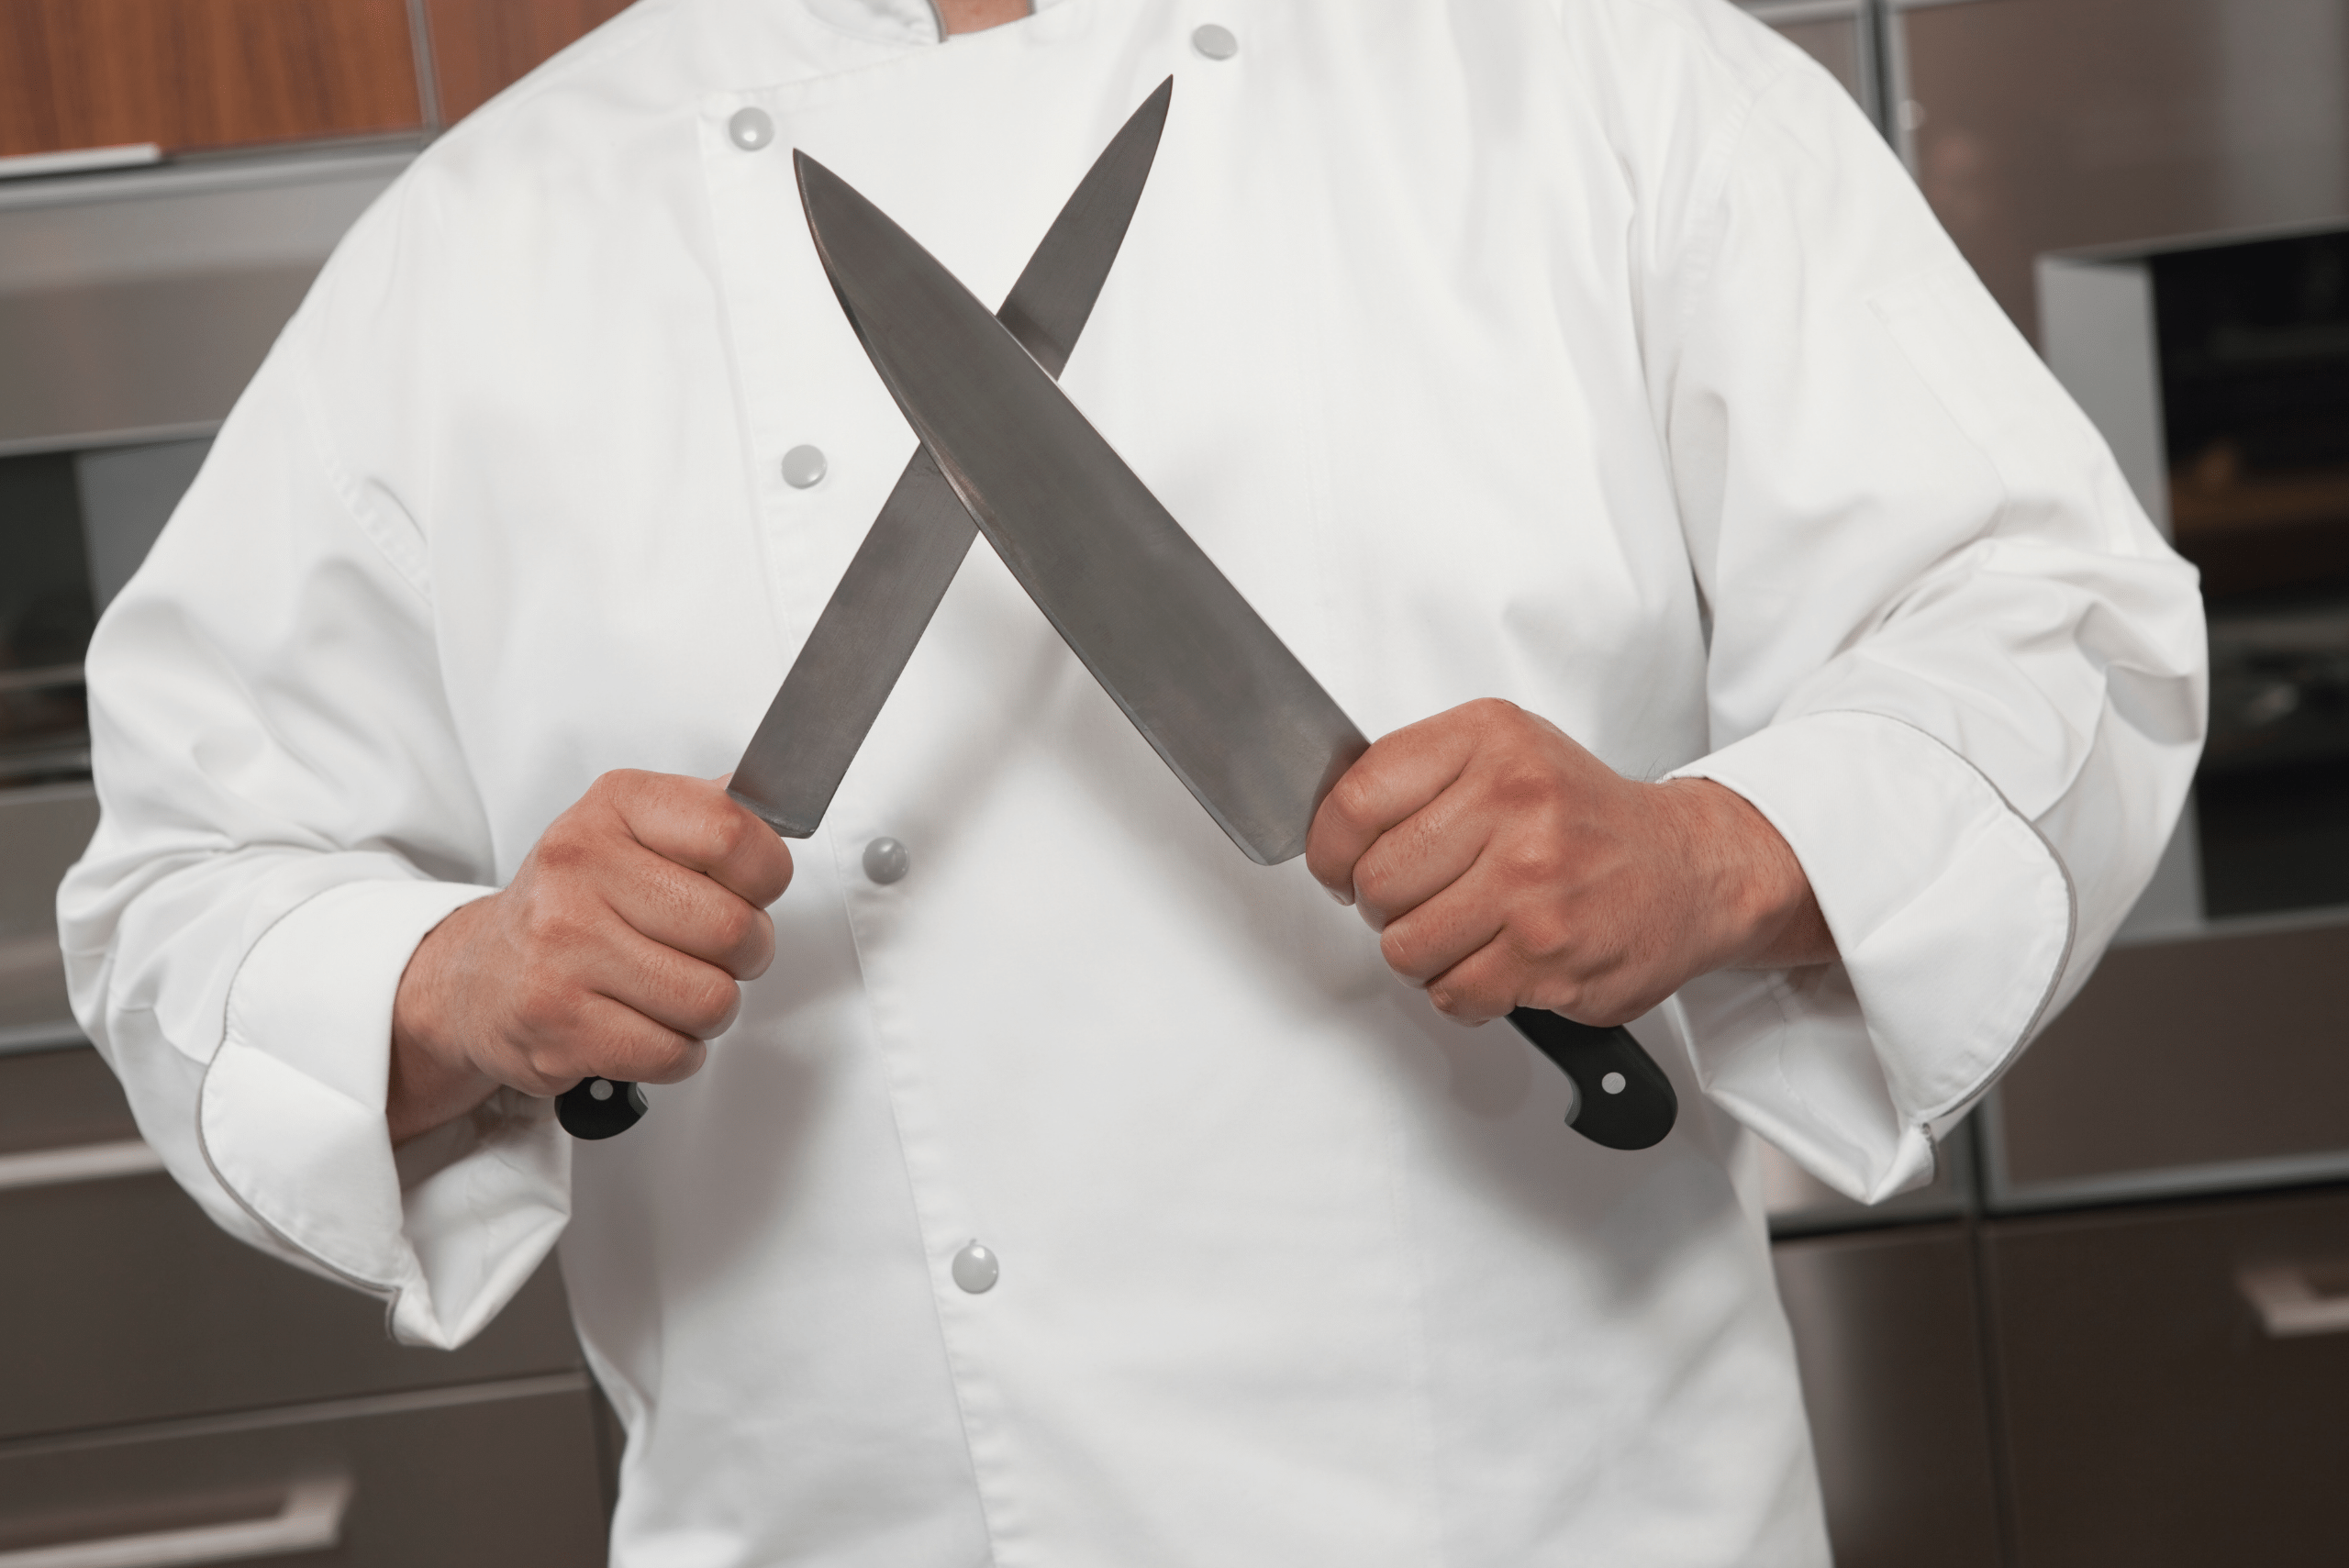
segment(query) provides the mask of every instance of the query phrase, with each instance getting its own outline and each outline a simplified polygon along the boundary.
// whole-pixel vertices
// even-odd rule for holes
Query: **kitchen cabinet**
[[[452,124],[565,46],[624,9],[628,0],[425,0],[440,123]]]
[[[2008,1210],[2349,1177],[2349,923],[2332,916],[2213,929],[2190,938],[2118,948],[2003,1081],[1986,1114],[1988,1195],[1993,1205]]]
[[[12,1268],[0,1313],[0,1440],[470,1382],[579,1372],[583,1365],[555,1271],[545,1269],[476,1340],[454,1353],[400,1347],[385,1334],[384,1302],[283,1264],[227,1236],[160,1170],[109,1175],[95,1152],[113,1149],[133,1163],[142,1146],[110,1072],[90,1049],[77,1048],[0,1058],[0,1257],[39,1262]],[[56,1180],[79,1157],[99,1173]],[[50,1178],[12,1186],[45,1170]]]
[[[84,1045],[0,1055],[0,1256],[12,1260],[0,1318],[0,1551],[177,1531],[244,1528],[272,1540],[341,1541],[338,1563],[587,1564],[597,1562],[618,1441],[592,1393],[556,1270],[546,1266],[478,1339],[454,1353],[400,1347],[385,1334],[383,1303],[261,1254],[223,1234],[158,1167],[106,1065]],[[151,1544],[103,1562],[243,1561],[245,1556],[166,1556]]]
[[[1982,1262],[1995,1327],[1997,1383],[2012,1492],[2016,1568],[2197,1568],[2238,1562],[2281,1568],[2349,1562],[2349,1431],[2340,1416],[2349,1399],[2349,1193],[2332,1191],[2000,1222],[1987,1229]]]
[[[2179,235],[2318,222],[2349,216],[2349,0],[1894,0],[1892,44],[1898,124],[1913,170],[1938,216],[2013,321],[2035,341],[2039,328],[2032,261],[2042,252]]]
[[[0,8],[0,156],[152,142],[167,152],[424,130],[425,121],[406,0],[11,0]]]
[[[208,1422],[95,1433],[59,1440],[0,1445],[0,1561],[120,1565],[289,1561],[349,1568],[584,1568],[604,1562],[602,1504],[596,1479],[596,1429],[583,1376],[576,1373],[518,1386],[447,1390],[297,1411],[250,1411]]]
[[[1794,1334],[1836,1562],[1841,1568],[1995,1568],[2001,1562],[1993,1430],[1976,1296],[1972,1230],[1964,1222],[1901,1226],[1782,1241],[1773,1250],[1779,1289]]]
[[[625,8],[626,0],[9,0],[0,6],[0,158],[151,142],[164,154],[372,137],[428,135],[455,122],[561,49]]]
[[[1883,124],[1880,86],[1879,38],[1881,0],[1740,0],[1748,12],[1788,39],[1830,72],[1875,122]]]

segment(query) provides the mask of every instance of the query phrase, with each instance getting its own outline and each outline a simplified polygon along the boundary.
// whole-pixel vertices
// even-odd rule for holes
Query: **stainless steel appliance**
[[[344,228],[405,164],[405,154],[250,161],[0,187],[0,1255],[10,1259],[0,1328],[0,1561],[80,1563],[239,1562],[299,1552],[305,1560],[385,1565],[599,1562],[617,1434],[591,1390],[555,1271],[544,1270],[479,1340],[456,1354],[401,1349],[384,1336],[381,1304],[263,1257],[220,1233],[171,1182],[69,1014],[52,910],[56,886],[96,825],[81,695],[81,660],[94,617],[130,575],[200,464],[212,434]]]

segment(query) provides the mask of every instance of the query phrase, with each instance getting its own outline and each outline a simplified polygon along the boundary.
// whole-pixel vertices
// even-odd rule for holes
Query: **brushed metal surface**
[[[971,516],[941,475],[927,448],[918,448],[900,477],[807,638],[733,774],[729,793],[788,838],[813,833],[975,537]],[[1171,101],[1171,76],[1138,108],[1103,150],[1054,220],[997,312],[997,318],[1050,377],[1063,372],[1115,260],[1151,169]]]
[[[557,1270],[550,1262],[475,1342],[454,1353],[398,1346],[385,1336],[382,1302],[286,1266],[226,1236],[166,1175],[150,1174],[0,1193],[0,1258],[9,1259],[0,1306],[0,1440],[222,1411],[576,1369],[581,1363]],[[12,1154],[129,1136],[130,1118],[110,1073],[94,1051],[85,1048],[0,1058],[0,1138]]]
[[[1969,1227],[1953,1222],[1781,1242],[1772,1249],[1778,1285],[1794,1339],[1838,1568],[1998,1568],[2001,1562],[1993,1428]]]
[[[483,1399],[457,1390],[450,1397],[373,1412],[287,1420],[282,1412],[206,1431],[132,1429],[55,1445],[0,1445],[0,1554],[210,1529],[283,1516],[294,1488],[349,1482],[333,1552],[298,1558],[361,1568],[512,1568],[516,1564],[586,1568],[605,1561],[605,1514],[597,1473],[595,1417],[588,1390],[576,1385]]]
[[[794,157],[818,250],[849,316],[891,393],[995,550],[1113,699],[1232,840],[1258,863],[1274,864],[1299,853],[1319,799],[1368,743],[1326,692],[1013,337],[941,264],[869,201],[801,152]]]
[[[929,253],[863,196],[802,151],[794,160],[817,249],[849,317],[892,395],[992,546],[1080,660],[1227,835],[1257,863],[1272,865],[1302,852],[1319,803],[1368,743],[1310,673],[1013,337]],[[1627,1151],[1653,1147],[1675,1126],[1678,1101],[1672,1083],[1626,1028],[1593,1028],[1542,1009],[1515,1007],[1508,1021],[1576,1085],[1568,1125],[1598,1144]]]
[[[33,182],[0,190],[0,453],[87,448],[127,439],[206,436],[225,416],[342,233],[409,161],[412,152],[307,154]]]
[[[1995,296],[2027,336],[2037,328],[2033,259],[2043,251],[2349,217],[2349,5],[2341,0],[1976,0],[1969,5],[1898,6],[1893,18],[1913,167],[1928,200]]]
[[[0,1058],[17,1050],[39,1049],[81,1040],[80,1029],[72,1019],[54,918],[55,892],[63,875],[82,852],[96,826],[99,813],[94,789],[87,782],[31,786],[0,792]],[[0,1141],[6,1140],[11,1109],[0,1104]]]
[[[1991,1223],[1985,1230],[1983,1270],[1997,1324],[1998,1383],[2011,1481],[2018,1568],[2203,1568],[2218,1562],[2305,1568],[2349,1562],[2349,1508],[2340,1479],[2349,1472],[2349,1335],[2270,1338],[2238,1281],[2250,1269],[2349,1263],[2349,1192],[2333,1191]]]
[[[1999,1084],[1987,1117],[1987,1196],[1994,1207],[2040,1207],[2349,1176],[2349,924],[2335,917],[2326,923],[2270,925],[2114,950],[2085,987]]]

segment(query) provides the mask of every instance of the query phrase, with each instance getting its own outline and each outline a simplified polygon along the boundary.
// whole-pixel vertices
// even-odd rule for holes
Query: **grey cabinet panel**
[[[557,1270],[550,1262],[476,1340],[455,1353],[400,1347],[386,1337],[383,1303],[268,1258],[223,1234],[166,1175],[144,1174],[0,1191],[0,1257],[8,1261],[0,1322],[0,1439],[573,1369],[582,1364]],[[94,1051],[81,1049],[0,1058],[0,1156],[133,1136],[119,1090]]]
[[[1961,1223],[1909,1227],[1781,1242],[1774,1250],[1780,1293],[1793,1329],[1838,1568],[1996,1568],[2000,1560],[1995,1475],[1970,1232]]]
[[[2081,993],[2000,1084],[1990,1116],[1990,1196],[1994,1204],[2021,1206],[2349,1174],[2349,923],[2218,934],[2114,950]]]
[[[139,1134],[118,1082],[99,1055],[86,1045],[12,1055],[0,1060],[0,1155],[130,1140]]]
[[[546,1266],[477,1340],[455,1353],[398,1346],[386,1336],[383,1303],[270,1259],[221,1233],[165,1175],[149,1174],[0,1194],[0,1256],[11,1260],[0,1318],[0,1438],[578,1368],[581,1362],[557,1271]]]
[[[293,1568],[587,1568],[605,1560],[605,1509],[596,1479],[596,1438],[588,1392],[575,1385],[533,1396],[483,1399],[461,1396],[440,1406],[308,1421],[256,1423],[241,1429],[109,1435],[100,1441],[0,1449],[0,1551],[82,1544],[173,1531],[260,1523],[283,1510],[291,1486],[303,1482],[349,1485],[333,1547],[267,1558]],[[247,1561],[235,1557],[113,1557],[117,1562]]]
[[[28,1045],[47,1045],[81,1038],[71,1014],[54,919],[55,893],[64,874],[82,853],[96,826],[99,814],[94,790],[86,784],[65,784],[0,791],[0,1053]]]
[[[2349,1332],[2272,1339],[2244,1294],[2243,1272],[2280,1264],[2324,1270],[2349,1258],[2349,1195],[2339,1192],[1998,1223],[1986,1229],[1984,1265],[1995,1318],[2020,1568],[2205,1568],[2216,1562],[2286,1568],[2349,1562]]]
[[[1906,81],[1913,166],[1928,199],[1994,294],[2025,332],[2035,334],[2032,260],[2043,251],[2238,228],[2324,220],[2349,215],[2349,0],[1976,0],[1901,9],[1896,17]]]

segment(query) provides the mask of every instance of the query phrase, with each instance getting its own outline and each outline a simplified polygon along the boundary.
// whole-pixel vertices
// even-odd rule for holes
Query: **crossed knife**
[[[810,835],[979,531],[1085,664],[1218,824],[1257,863],[1271,865],[1300,853],[1320,799],[1369,742],[1055,384],[1117,255],[1152,166],[1172,97],[1171,77],[1141,105],[1104,150],[1051,227],[998,312],[991,314],[941,264],[868,200],[804,152],[794,154],[801,198],[823,266],[868,355],[921,441],[807,639],[732,777],[729,794],[788,838]],[[1608,1148],[1645,1149],[1670,1131],[1678,1108],[1672,1084],[1626,1029],[1587,1027],[1544,1010],[1518,1007],[1509,1021],[1565,1073],[1575,1092],[1568,1124]],[[607,1138],[634,1124],[646,1106],[638,1085],[590,1077],[558,1098],[562,1124],[577,1138]]]

